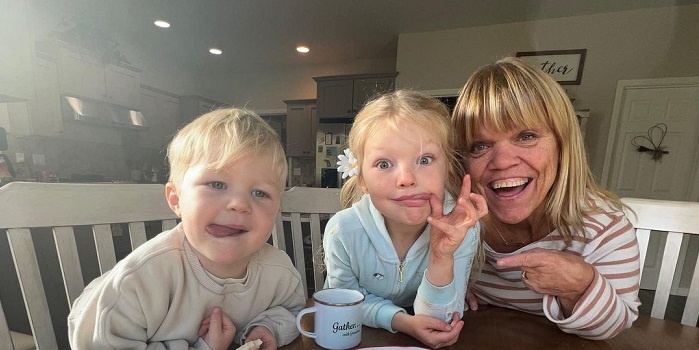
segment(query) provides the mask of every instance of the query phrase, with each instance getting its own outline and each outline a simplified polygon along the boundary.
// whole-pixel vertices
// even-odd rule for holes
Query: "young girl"
[[[350,176],[342,190],[344,210],[336,214],[327,224],[323,241],[327,271],[326,288],[340,287],[360,290],[366,297],[363,306],[363,324],[406,333],[433,348],[451,345],[456,341],[463,324],[459,316],[463,309],[467,280],[478,244],[480,226],[477,221],[488,212],[483,196],[470,193],[470,179],[467,174],[462,181],[453,148],[453,138],[447,108],[433,97],[410,91],[396,91],[372,101],[357,115],[349,135],[349,149],[339,162],[343,177]],[[415,312],[414,316],[405,311],[412,306]]]

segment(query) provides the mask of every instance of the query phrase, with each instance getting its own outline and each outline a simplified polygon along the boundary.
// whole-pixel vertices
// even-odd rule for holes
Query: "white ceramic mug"
[[[354,290],[338,288],[330,288],[313,293],[314,306],[301,310],[297,316],[296,324],[301,334],[314,339],[318,345],[324,348],[336,350],[356,347],[361,341],[362,317],[361,305],[365,298],[361,292]],[[303,315],[315,312],[315,333],[308,332],[301,327],[301,319]]]

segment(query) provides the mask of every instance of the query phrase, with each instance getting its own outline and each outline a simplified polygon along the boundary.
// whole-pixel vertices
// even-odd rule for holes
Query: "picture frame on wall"
[[[581,82],[586,53],[587,49],[575,49],[573,50],[528,51],[515,53],[517,57],[529,63],[550,75],[561,85],[579,85]]]

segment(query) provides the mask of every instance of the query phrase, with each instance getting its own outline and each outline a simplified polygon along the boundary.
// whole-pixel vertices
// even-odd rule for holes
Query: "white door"
[[[687,78],[657,79],[650,80],[619,81],[603,173],[603,185],[621,197],[629,197],[692,201],[699,201],[699,178],[698,174],[699,152],[699,77]],[[651,289],[657,279],[660,263],[660,250],[664,245],[664,236],[651,234],[641,288]],[[673,294],[686,294],[685,286],[679,285],[684,264],[690,270],[697,258],[696,242],[690,245],[686,237],[683,244],[673,284]],[[651,152],[639,152],[638,146],[654,149],[658,146],[669,152],[654,160]],[[666,124],[666,132],[663,137],[663,125],[653,128],[660,123]],[[694,247],[688,255],[687,246]],[[692,272],[686,270],[683,275]]]

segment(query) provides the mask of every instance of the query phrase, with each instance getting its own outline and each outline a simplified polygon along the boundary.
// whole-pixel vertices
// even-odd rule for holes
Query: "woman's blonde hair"
[[[270,171],[275,171],[278,178],[278,188],[281,194],[284,190],[287,173],[287,163],[284,151],[277,133],[261,118],[253,111],[242,108],[227,108],[212,111],[201,116],[177,132],[167,150],[170,167],[169,181],[179,187],[186,171],[190,167],[202,161],[208,162],[207,166],[213,170],[220,170],[245,157],[255,157],[259,155],[271,155]]]
[[[468,171],[469,152],[475,137],[485,128],[498,132],[505,132],[515,128],[532,128],[538,126],[547,126],[555,136],[559,152],[557,176],[546,198],[546,211],[549,221],[561,233],[568,244],[574,235],[583,235],[583,213],[600,211],[592,198],[599,197],[618,209],[624,207],[617,196],[601,189],[596,184],[589,169],[583,141],[571,101],[559,84],[547,74],[517,58],[509,57],[480,68],[471,76],[461,91],[455,109],[452,120],[457,136],[457,148],[462,155]]]
[[[460,169],[461,163],[457,161],[454,146],[454,133],[449,121],[449,113],[447,107],[440,101],[426,94],[410,90],[399,90],[382,95],[367,103],[365,107],[357,114],[348,137],[348,146],[357,159],[358,164],[362,164],[364,157],[364,147],[369,137],[378,131],[388,129],[396,131],[403,125],[410,125],[418,127],[431,133],[447,157],[447,182],[446,189],[455,199],[458,195],[461,187]],[[360,199],[363,193],[359,188],[358,183],[362,175],[361,166],[358,174],[348,179],[343,186],[341,192],[342,204],[345,208],[349,207]]]

